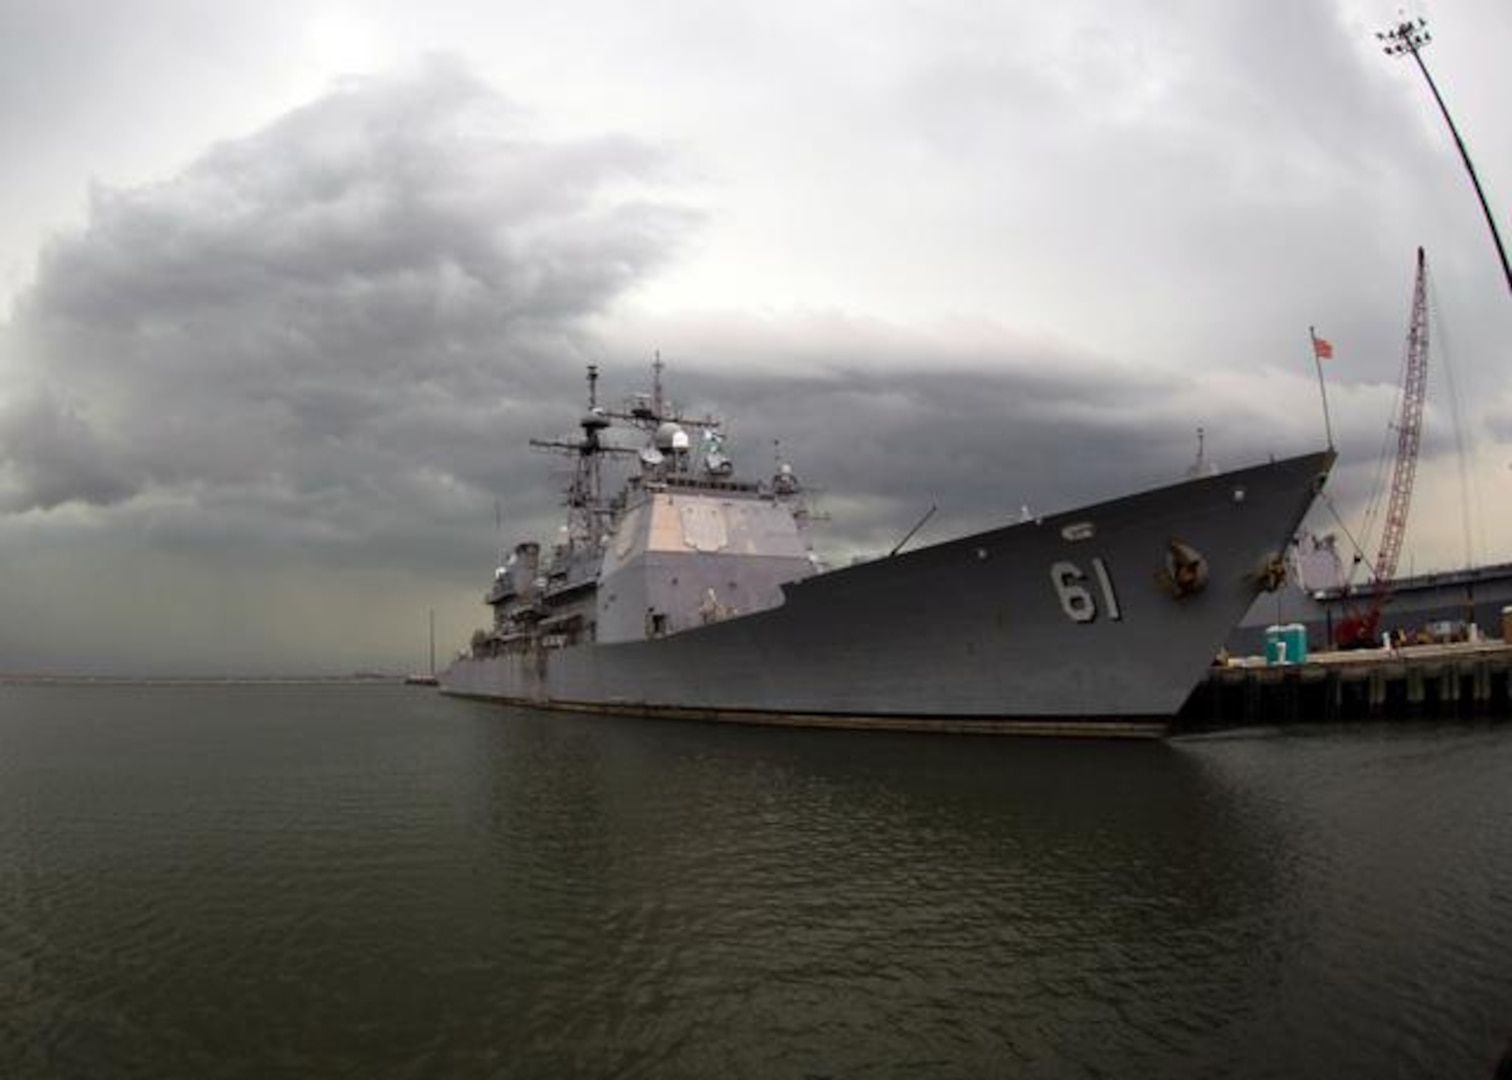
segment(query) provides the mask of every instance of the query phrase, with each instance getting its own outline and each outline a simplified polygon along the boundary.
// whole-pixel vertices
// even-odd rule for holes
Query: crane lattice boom
[[[1426,391],[1429,330],[1428,326],[1426,292],[1426,263],[1423,249],[1419,246],[1411,315],[1407,339],[1407,350],[1397,449],[1393,472],[1390,498],[1374,574],[1378,590],[1389,590],[1395,574],[1405,534],[1420,446],[1423,413]]]
[[[1391,483],[1391,491],[1379,551],[1373,567],[1373,587],[1368,607],[1363,610],[1347,603],[1345,617],[1335,629],[1334,641],[1342,649],[1374,646],[1383,608],[1390,598],[1405,534],[1419,452],[1426,391],[1429,336],[1427,310],[1426,260],[1422,247],[1417,250],[1417,266],[1409,328],[1400,415],[1396,424],[1398,439]]]

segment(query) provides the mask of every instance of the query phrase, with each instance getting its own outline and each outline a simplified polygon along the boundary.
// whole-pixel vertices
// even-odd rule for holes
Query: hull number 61
[[[1093,582],[1078,564],[1069,560],[1057,561],[1050,567],[1050,576],[1063,610],[1067,617],[1078,624],[1094,622],[1100,614],[1112,621],[1121,621],[1121,614],[1112,580],[1102,557],[1092,557],[1090,562],[1092,577],[1101,600],[1101,608],[1093,593]]]

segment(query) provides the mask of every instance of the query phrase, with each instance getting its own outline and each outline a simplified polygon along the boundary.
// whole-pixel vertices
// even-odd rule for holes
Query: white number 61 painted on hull
[[[1079,623],[1092,623],[1099,615],[1098,603],[1087,586],[1088,576],[1075,562],[1065,560],[1054,563],[1050,569],[1050,575],[1064,612],[1073,621]],[[1121,613],[1111,578],[1102,557],[1092,557],[1090,563],[1102,600],[1102,613],[1111,621],[1121,621]]]

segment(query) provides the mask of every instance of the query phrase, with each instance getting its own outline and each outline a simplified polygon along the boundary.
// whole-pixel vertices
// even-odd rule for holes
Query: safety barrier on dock
[[[1512,702],[1509,698],[1509,675],[1512,671],[1512,647],[1499,641],[1471,644],[1415,646],[1359,652],[1314,654],[1303,664],[1230,663],[1212,668],[1206,680],[1195,688],[1178,718],[1177,730],[1203,730],[1239,726],[1347,721],[1411,719],[1512,719]]]

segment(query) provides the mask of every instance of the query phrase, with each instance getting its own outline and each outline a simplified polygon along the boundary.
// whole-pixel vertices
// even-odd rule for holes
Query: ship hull
[[[961,538],[791,583],[779,607],[652,640],[551,648],[544,644],[492,657],[462,657],[440,677],[444,694],[569,711],[824,727],[1052,734],[1160,735],[1256,596],[1266,565],[1281,551],[1306,512],[1333,458],[1319,453],[1187,482]],[[1185,588],[1177,573],[1190,556],[1200,556],[1202,585]]]

